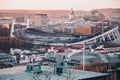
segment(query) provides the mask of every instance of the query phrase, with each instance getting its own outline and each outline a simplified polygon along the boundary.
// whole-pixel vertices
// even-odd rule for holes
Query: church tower
[[[69,20],[72,21],[75,19],[74,11],[72,7],[69,13]]]

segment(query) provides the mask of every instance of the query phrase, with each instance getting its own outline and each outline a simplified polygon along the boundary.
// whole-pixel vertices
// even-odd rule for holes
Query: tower
[[[75,19],[74,11],[72,7],[69,13],[69,20],[72,21]]]

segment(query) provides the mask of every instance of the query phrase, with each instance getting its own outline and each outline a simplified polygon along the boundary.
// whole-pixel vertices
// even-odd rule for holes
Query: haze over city
[[[0,0],[0,80],[120,80],[120,4],[120,0]]]
[[[0,9],[30,9],[35,10],[33,9],[38,10],[64,10],[68,9],[73,8],[76,10],[89,10],[103,8],[120,8],[120,0],[0,0]]]

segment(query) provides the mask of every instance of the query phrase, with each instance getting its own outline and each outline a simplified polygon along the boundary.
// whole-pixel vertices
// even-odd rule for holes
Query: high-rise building
[[[17,17],[15,18],[16,22],[24,22],[25,21],[24,17]]]
[[[39,27],[45,25],[47,25],[48,19],[47,14],[35,14],[33,18],[33,22],[35,27]]]

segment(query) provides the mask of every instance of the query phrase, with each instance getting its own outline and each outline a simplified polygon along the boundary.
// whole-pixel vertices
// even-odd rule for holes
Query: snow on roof
[[[31,73],[25,72],[25,66],[18,66],[16,67],[9,68],[3,69],[1,69],[0,72],[1,73],[0,76],[0,80],[35,80],[35,77],[39,78],[39,80],[41,80],[46,79],[46,75],[45,75],[48,71],[49,69],[49,74],[50,72],[49,76],[51,79],[52,80],[66,80],[68,75],[68,73],[64,73],[60,75],[55,74],[54,71],[54,67],[46,66],[41,66],[42,68],[42,73],[38,74]],[[75,80],[82,79],[80,80],[90,78],[101,77],[108,76],[108,74],[104,73],[100,73],[87,71],[77,70],[71,69],[69,70],[73,73],[71,73],[71,78],[73,78]]]

